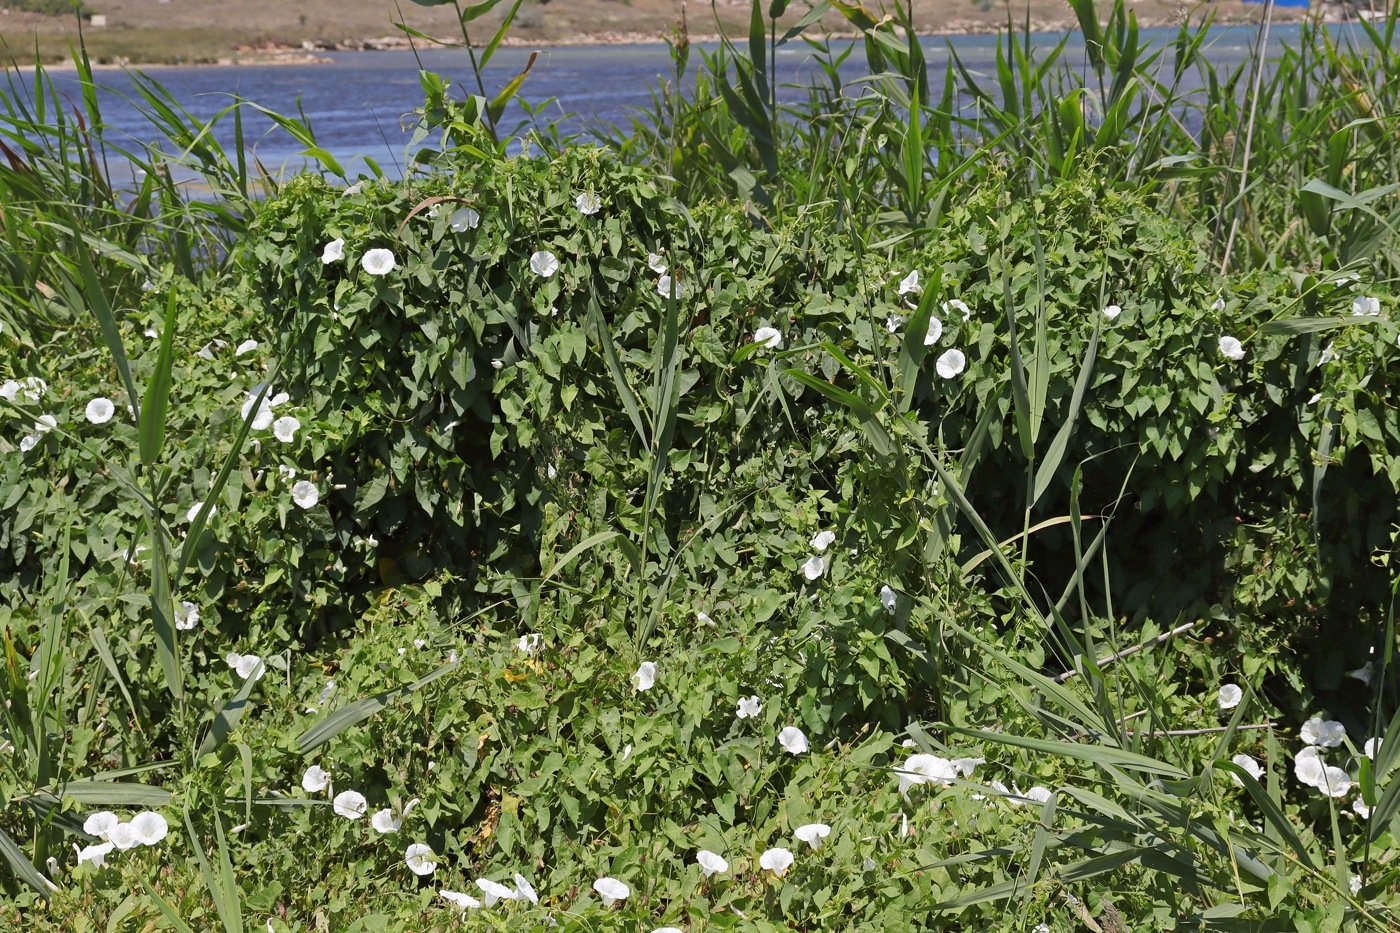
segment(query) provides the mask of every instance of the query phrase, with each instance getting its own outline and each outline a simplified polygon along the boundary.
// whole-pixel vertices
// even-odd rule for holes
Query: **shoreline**
[[[229,56],[211,60],[194,60],[185,62],[117,60],[91,63],[94,70],[198,68],[227,68],[329,64],[335,62],[326,53],[424,50],[425,45],[434,49],[457,48],[462,46],[436,46],[401,36],[379,36],[332,42],[270,42],[255,46],[234,46]],[[501,43],[502,47],[539,49],[616,47],[636,45],[667,45],[672,40],[663,32],[599,31],[546,39],[532,39],[507,35]],[[925,39],[975,35],[994,35],[1005,30],[1004,23],[993,27],[982,20],[952,21],[937,31],[920,33]],[[1029,21],[1030,33],[1060,34],[1079,30],[1078,20],[1071,16]],[[1139,23],[1139,28],[1174,28],[1180,25],[1180,20],[1144,16]],[[690,33],[687,38],[692,45],[718,43],[723,38],[718,33],[704,34]],[[823,37],[838,40],[858,40],[862,35],[856,31],[828,30]],[[43,64],[47,71],[71,71],[77,67],[70,58]],[[1258,25],[1253,19],[1218,20],[1211,24],[1214,28]],[[1306,16],[1278,18],[1280,9],[1276,11],[1275,25],[1303,22]],[[1322,20],[1331,26],[1352,21],[1338,16],[1324,16]],[[9,71],[13,63],[5,63],[4,69]]]

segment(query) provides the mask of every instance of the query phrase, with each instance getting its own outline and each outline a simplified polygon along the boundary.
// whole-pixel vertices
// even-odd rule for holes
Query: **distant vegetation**
[[[246,160],[240,108],[229,109],[230,149],[152,80],[136,75],[136,94],[163,142],[149,149],[103,135],[98,98],[62,94],[44,72],[3,92],[0,292],[0,915],[32,931],[699,930],[1395,930],[1400,924],[1400,678],[1395,661],[1400,243],[1397,233],[1400,14],[1338,34],[1309,24],[1295,50],[1223,69],[1209,58],[1210,30],[1179,29],[1161,48],[1143,48],[1130,11],[1075,2],[1088,49],[1080,59],[1008,32],[987,77],[952,56],[936,86],[904,6],[883,17],[835,4],[861,34],[869,73],[853,83],[846,47],[813,34],[819,79],[798,103],[777,102],[778,3],[754,3],[749,37],[711,52],[674,38],[671,81],[603,146],[579,144],[517,99],[528,74],[488,100],[426,71],[408,178],[349,173],[304,121],[278,116],[315,171],[272,179]],[[484,70],[511,22],[479,28],[491,4],[454,8]]]
[[[11,10],[22,12],[28,12],[51,16],[70,16],[76,13],[85,15],[91,12],[88,6],[80,0],[4,0],[3,6]]]

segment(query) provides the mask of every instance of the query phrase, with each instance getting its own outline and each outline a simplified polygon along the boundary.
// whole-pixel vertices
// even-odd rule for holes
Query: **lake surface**
[[[423,100],[414,53],[406,51],[323,53],[334,61],[326,64],[171,68],[153,69],[147,74],[168,89],[190,112],[205,119],[229,105],[236,95],[281,113],[295,114],[299,105],[310,117],[319,142],[354,173],[364,165],[355,157],[370,156],[395,175],[403,162],[414,110]],[[660,44],[549,48],[542,50],[520,94],[532,103],[554,99],[541,116],[561,119],[565,132],[586,134],[600,125],[626,125],[630,113],[649,104],[653,93],[673,72],[668,45]],[[951,48],[973,73],[988,76],[987,86],[994,87],[996,35],[931,37],[924,41],[932,85],[940,90]],[[110,70],[97,73],[104,118],[113,139],[120,134],[143,142],[151,137],[149,126],[130,102],[132,82],[126,72]],[[249,113],[247,134],[263,164],[272,169],[300,165],[299,145],[285,133]],[[1257,33],[1250,27],[1215,28],[1208,42],[1208,58],[1222,71],[1247,60]],[[816,69],[809,47],[796,41],[778,51],[780,97],[798,97]],[[449,78],[457,95],[475,87],[465,50],[420,51],[421,67]],[[529,49],[500,49],[485,77],[488,96],[495,93],[524,67]],[[1271,56],[1301,40],[1298,26],[1274,26],[1271,37]],[[1061,59],[1075,69],[1087,68],[1082,36],[1073,33]],[[79,106],[82,93],[75,75],[60,72],[53,75],[56,85]],[[1141,32],[1143,42],[1160,48],[1176,36],[1176,29],[1146,29]],[[841,73],[850,80],[865,74],[862,49],[858,47]],[[1048,53],[1061,38],[1060,34],[1033,35],[1034,46]],[[701,64],[699,48],[691,51],[690,78]],[[504,122],[508,127],[525,115],[514,106]],[[232,132],[229,128],[215,132],[226,145]],[[848,94],[861,94],[860,85],[851,85]]]

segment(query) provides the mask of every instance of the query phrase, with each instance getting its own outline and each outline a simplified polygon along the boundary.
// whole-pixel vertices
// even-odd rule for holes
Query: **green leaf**
[[[361,722],[385,708],[394,700],[408,695],[435,681],[459,665],[454,663],[444,665],[409,685],[355,701],[325,717],[297,738],[297,752],[302,755],[308,754],[349,728]]]

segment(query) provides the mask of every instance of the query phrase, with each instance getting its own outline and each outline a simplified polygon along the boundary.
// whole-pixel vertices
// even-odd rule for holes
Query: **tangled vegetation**
[[[0,827],[5,922],[37,930],[418,930],[1391,929],[1400,905],[1400,730],[1392,565],[1400,436],[1389,380],[1399,352],[1395,223],[1396,18],[1219,76],[1202,53],[1210,31],[1187,29],[1164,51],[1139,46],[1131,13],[1077,4],[1090,52],[1073,65],[1008,31],[994,93],[953,59],[936,102],[918,37],[853,5],[830,2],[866,34],[867,81],[837,81],[839,49],[813,38],[832,82],[781,108],[770,80],[783,4],[754,4],[750,43],[703,54],[693,94],[659,89],[655,109],[599,147],[530,124],[505,132],[510,96],[459,99],[430,74],[409,176],[349,178],[306,125],[278,116],[319,171],[264,178],[146,78],[137,87],[168,148],[124,152],[102,138],[95,96],[76,124],[39,73],[37,98],[7,95],[0,206],[0,619],[5,635]],[[110,183],[97,150],[141,168],[135,192]],[[169,169],[197,168],[215,197],[191,202]],[[692,67],[685,35],[676,36],[676,85]],[[1204,91],[1174,93],[1193,69]]]

